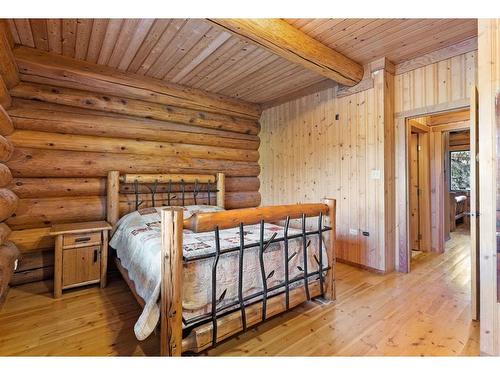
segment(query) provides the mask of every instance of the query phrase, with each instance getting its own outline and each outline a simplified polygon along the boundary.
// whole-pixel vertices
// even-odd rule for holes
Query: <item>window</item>
[[[470,151],[463,150],[465,151],[450,151],[450,191],[470,191]]]

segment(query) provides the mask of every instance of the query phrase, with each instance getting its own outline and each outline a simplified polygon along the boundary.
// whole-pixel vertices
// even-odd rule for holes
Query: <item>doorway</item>
[[[450,238],[450,233],[455,230],[457,223],[465,226],[469,224],[470,200],[470,110],[466,108],[457,111],[435,114],[431,114],[407,120],[408,195],[409,233],[410,248],[412,252],[432,252],[441,253],[445,251],[445,244]]]
[[[430,150],[429,146],[430,136],[430,129],[425,123],[425,118],[420,119],[413,119],[409,121],[409,140],[408,144],[409,162],[408,166],[409,174],[409,202],[410,246],[412,253],[412,258],[422,252],[426,252],[431,250],[431,233],[430,218],[431,214],[430,197],[431,192],[430,181]]]
[[[477,163],[475,156],[477,152],[477,112],[463,107],[462,109],[432,114],[406,119],[407,195],[408,271],[411,270],[411,262],[423,252],[442,253],[458,248],[470,250],[467,256],[470,260],[471,268],[471,292],[474,320],[478,315],[477,304],[478,306],[477,259],[478,247],[476,242],[478,221],[475,213],[477,209]],[[465,246],[456,246],[461,243]]]

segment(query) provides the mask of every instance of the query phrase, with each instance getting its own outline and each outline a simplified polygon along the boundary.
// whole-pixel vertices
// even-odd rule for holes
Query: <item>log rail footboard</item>
[[[335,224],[336,200],[327,198],[321,203],[272,206],[212,212],[199,212],[184,220],[182,207],[169,207],[161,210],[161,289],[160,312],[160,355],[179,356],[185,352],[197,353],[214,346],[218,343],[272,317],[291,309],[306,301],[319,297],[331,301],[335,301]],[[182,314],[183,270],[185,263],[201,259],[212,259],[211,312],[185,321]],[[224,178],[223,174],[211,175],[124,175],[111,171],[108,176],[108,219],[113,226],[118,220],[119,183],[143,183],[170,182],[197,182],[202,181],[217,182],[217,205],[224,207]],[[216,292],[217,282],[217,267],[220,257],[231,252],[238,253],[238,291],[237,300],[218,309]],[[183,257],[183,229],[195,232],[215,232],[215,252],[187,259]],[[284,281],[276,285],[268,286],[263,254],[270,244],[282,241],[284,252]],[[243,296],[243,261],[245,250],[251,248],[257,249],[262,291]],[[301,239],[303,262],[300,275],[290,278],[288,269],[291,257],[288,253],[289,239]],[[236,247],[221,249],[219,231],[230,228],[239,228],[239,243]],[[308,257],[309,240],[313,236],[317,236],[319,247],[318,257],[314,254],[317,267],[308,270]],[[260,240],[254,243],[245,243],[244,226],[260,224]],[[270,239],[264,239],[264,227],[266,223],[285,223],[282,237],[275,232]],[[293,220],[300,220],[300,233],[288,234]],[[317,218],[316,225],[310,225],[312,218]],[[327,262],[323,259],[323,248],[326,252]],[[132,290],[133,282],[127,281]]]

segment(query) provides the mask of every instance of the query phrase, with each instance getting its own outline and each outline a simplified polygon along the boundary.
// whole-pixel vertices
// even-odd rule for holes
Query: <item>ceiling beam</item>
[[[213,23],[231,32],[237,36],[246,39],[255,44],[266,49],[287,60],[346,86],[353,86],[360,82],[363,77],[363,66],[325,45],[281,19],[208,19]]]

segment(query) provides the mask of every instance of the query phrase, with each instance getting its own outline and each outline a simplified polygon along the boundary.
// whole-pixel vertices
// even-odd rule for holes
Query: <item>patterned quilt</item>
[[[110,242],[111,246],[116,249],[118,257],[134,283],[138,294],[144,299],[146,305],[134,328],[135,333],[139,341],[147,338],[157,325],[159,318],[159,309],[158,302],[160,291],[160,251],[161,246],[160,229],[160,210],[165,207],[141,209],[125,216],[117,224],[117,229]],[[183,300],[183,318],[190,319],[211,311],[211,279],[213,258],[192,260],[200,256],[215,253],[215,232],[194,233],[188,230],[183,230],[183,254],[186,261],[184,265]],[[238,291],[238,251],[221,255],[217,267],[217,307],[222,309],[233,302],[237,301]],[[243,294],[246,296],[262,290],[262,281],[258,253],[258,245],[245,249],[243,267]],[[280,284],[284,281],[284,249],[283,242],[271,244],[264,253],[265,274],[268,288]],[[303,238],[289,240],[289,279],[303,275]],[[312,235],[307,237],[308,251],[308,272],[318,271],[318,235]],[[220,240],[221,250],[239,246],[239,228],[220,230]],[[260,225],[255,225],[244,226],[244,236],[245,244],[259,243]],[[214,212],[222,209],[215,206],[186,206],[184,210],[184,219],[188,218],[196,212]],[[283,238],[284,227],[272,224],[264,224],[264,240],[268,240],[277,232],[276,238]],[[302,232],[300,230],[289,228],[289,237]],[[323,264],[327,264],[326,252],[323,245]]]

